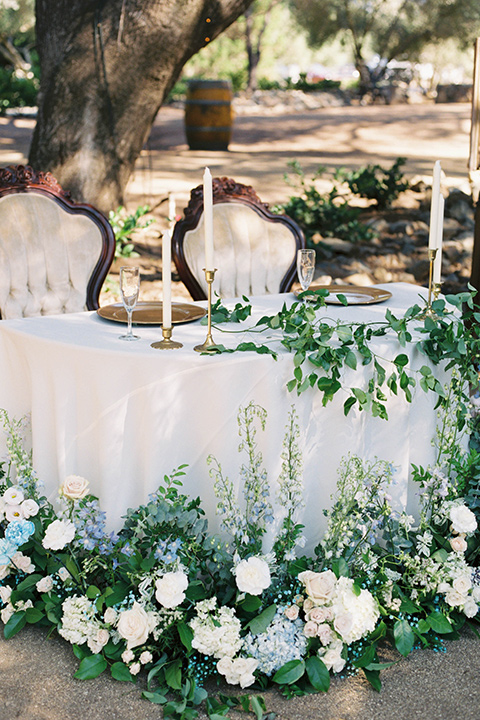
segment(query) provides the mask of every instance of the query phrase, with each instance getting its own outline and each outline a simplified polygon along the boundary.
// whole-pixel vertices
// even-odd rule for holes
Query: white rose
[[[127,641],[127,649],[131,649],[144,643],[148,637],[149,629],[149,619],[147,614],[143,607],[138,602],[134,602],[131,609],[121,612],[119,618],[117,626],[118,632],[123,639]]]
[[[334,627],[337,633],[344,639],[349,637],[353,626],[353,618],[351,614],[347,613],[344,613],[337,616],[334,620]]]
[[[324,647],[333,641],[334,635],[329,625],[324,623],[318,626],[317,632],[317,636]]]
[[[24,518],[29,518],[37,515],[39,510],[39,506],[35,500],[31,499],[26,499],[21,503],[21,507],[23,514]]]
[[[477,528],[477,522],[474,514],[466,505],[461,505],[459,506],[454,506],[451,508],[449,516],[452,524],[451,527],[453,532],[460,534],[466,533],[466,534],[474,532]]]
[[[36,588],[38,592],[43,593],[47,593],[51,591],[53,587],[53,578],[49,575],[44,577],[36,583]]]
[[[252,556],[246,560],[242,560],[235,568],[236,583],[239,590],[253,595],[260,595],[264,590],[270,586],[271,580],[269,567],[266,561],[256,556]]]
[[[12,564],[18,569],[27,574],[33,573],[35,571],[35,567],[30,558],[22,553],[18,551],[13,556],[11,560]]]
[[[3,495],[3,498],[6,503],[10,505],[19,505],[23,502],[24,498],[24,494],[22,490],[18,488],[14,487],[9,487]]]
[[[454,580],[452,584],[453,584],[453,589],[462,594],[466,594],[472,586],[471,579],[469,575],[461,575]]]
[[[69,475],[60,487],[60,494],[72,500],[81,499],[87,495],[88,491],[88,480],[78,475]]]
[[[220,659],[217,664],[217,671],[224,676],[227,683],[232,684],[239,685],[244,689],[255,682],[255,678],[253,674],[258,665],[258,661],[253,658],[241,658],[233,659],[227,656]]]
[[[0,598],[5,605],[9,602],[12,591],[12,588],[8,586],[1,586],[0,589]]]
[[[96,641],[102,648],[108,643],[110,636],[110,634],[108,630],[103,628],[99,628],[96,635]]]
[[[10,522],[23,519],[24,516],[22,506],[20,505],[5,505],[5,517],[8,522]]]
[[[129,668],[129,671],[131,675],[137,675],[139,672],[141,668],[140,663],[138,662],[134,663],[131,664]]]
[[[294,604],[295,605],[291,605],[285,609],[284,613],[287,618],[292,621],[297,619],[299,614],[299,608],[298,606]]]
[[[139,658],[140,663],[144,665],[147,664],[153,660],[153,656],[151,652],[147,651],[143,651],[145,652],[142,652]]]
[[[0,566],[0,580],[1,580],[5,578],[9,575],[10,571],[10,565],[8,564],[3,564],[1,565]]]
[[[336,576],[331,570],[327,570],[320,573],[309,571],[305,571],[299,574],[298,578],[305,586],[308,595],[316,604],[324,604],[332,598],[335,589],[336,581]]]
[[[346,661],[342,658],[341,654],[343,646],[342,642],[336,642],[331,645],[323,655],[321,655],[321,658],[328,670],[332,670],[336,673],[341,672],[345,665]]]
[[[63,549],[66,545],[72,541],[75,535],[75,525],[69,520],[54,520],[47,528],[42,543],[44,549],[59,550]]]
[[[185,591],[188,586],[188,576],[182,571],[177,571],[164,574],[162,577],[156,580],[155,585],[156,589],[155,596],[159,604],[166,608],[174,608],[181,604],[185,598]]]
[[[318,629],[318,625],[316,622],[312,621],[307,621],[304,626],[303,628],[303,632],[306,637],[314,637],[317,635]]]
[[[127,664],[133,661],[135,657],[135,656],[132,650],[127,649],[122,653],[121,657],[123,662]]]
[[[329,619],[329,613],[327,613],[327,609],[324,607],[313,607],[306,615],[306,620],[311,620],[317,623],[323,623]]]
[[[478,611],[478,606],[474,599],[469,596],[466,600],[464,606],[463,611],[467,618],[474,618]]]
[[[462,535],[456,537],[450,538],[449,542],[451,547],[454,552],[461,553],[465,552],[467,549],[467,543]]]
[[[117,618],[117,612],[111,607],[110,607],[106,609],[103,617],[106,624],[112,625],[116,622]]]
[[[452,590],[445,594],[445,599],[448,604],[452,607],[460,606],[463,605],[466,599],[465,595],[455,590]]]
[[[71,576],[69,572],[65,567],[61,567],[60,569],[59,567],[58,573],[57,573],[60,579],[64,582],[68,580]]]
[[[0,613],[0,617],[3,623],[6,624],[10,618],[11,618],[15,611],[13,605],[9,604],[7,606],[2,609]]]

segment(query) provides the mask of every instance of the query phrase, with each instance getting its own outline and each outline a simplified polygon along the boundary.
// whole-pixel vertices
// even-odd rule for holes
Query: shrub
[[[354,242],[369,240],[374,236],[373,231],[358,220],[361,209],[350,205],[343,195],[339,193],[337,185],[333,184],[332,188],[327,194],[321,194],[314,183],[326,170],[321,165],[308,182],[298,161],[294,160],[289,164],[293,178],[289,174],[285,174],[285,181],[299,191],[297,195],[291,196],[287,202],[274,208],[278,212],[284,212],[298,223],[305,233],[308,245],[314,244],[313,236],[316,232],[325,237],[337,237]]]
[[[4,111],[8,108],[25,107],[35,106],[37,101],[38,85],[38,79],[32,74],[28,77],[17,75],[13,68],[0,67],[0,112]]]
[[[150,207],[146,205],[144,206],[139,206],[133,214],[127,215],[125,208],[121,206],[115,211],[110,211],[109,216],[109,221],[114,231],[116,243],[115,257],[138,257],[138,253],[135,252],[132,237],[133,234],[148,227],[153,222],[152,218],[143,223],[139,222],[140,218],[150,211]]]
[[[405,158],[399,157],[393,164],[391,168],[385,170],[380,165],[368,165],[358,170],[348,172],[341,170],[336,173],[336,179],[346,182],[351,192],[367,199],[376,201],[378,208],[383,209],[390,207],[392,203],[404,190],[408,189],[409,185],[408,181],[404,177],[401,168],[406,162]]]

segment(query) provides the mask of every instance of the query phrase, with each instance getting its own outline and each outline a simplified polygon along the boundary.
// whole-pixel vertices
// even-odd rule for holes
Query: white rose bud
[[[39,506],[35,500],[31,499],[26,499],[21,503],[21,507],[23,514],[24,518],[28,518],[36,516],[39,510]]]
[[[47,593],[51,591],[53,587],[53,578],[49,575],[44,577],[36,583],[36,588],[38,592],[43,593]]]

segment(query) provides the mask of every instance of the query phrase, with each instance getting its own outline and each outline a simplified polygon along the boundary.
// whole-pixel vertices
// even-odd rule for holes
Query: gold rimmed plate
[[[133,311],[132,318],[133,323],[139,325],[161,325],[163,320],[163,311],[162,302],[138,302]],[[172,302],[172,324],[178,324],[192,322],[205,316],[207,312],[205,308],[193,304]],[[98,308],[97,313],[101,318],[112,321],[123,323],[127,323],[127,313],[122,303],[116,303],[109,305]]]
[[[320,285],[312,284],[308,291],[324,290],[328,290],[330,294],[324,298],[327,304],[343,305],[337,295],[341,295],[346,298],[348,305],[356,305],[371,304],[384,302],[393,296],[390,292],[379,288],[368,286],[338,285]],[[307,294],[305,297],[312,300],[316,299],[316,296],[312,294],[310,298]]]

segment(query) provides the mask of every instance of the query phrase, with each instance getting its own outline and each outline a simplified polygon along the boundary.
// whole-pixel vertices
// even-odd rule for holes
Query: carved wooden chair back
[[[297,250],[305,247],[305,238],[300,228],[292,219],[284,215],[275,215],[269,209],[267,204],[262,202],[252,187],[237,183],[232,178],[213,178],[214,265],[218,268],[212,288],[222,297],[252,296],[289,291],[296,276],[296,260]],[[185,218],[175,224],[172,239],[172,253],[178,274],[195,301],[207,298],[207,286],[203,270],[204,258],[203,186],[201,185],[191,191],[190,201],[184,212]]]
[[[102,213],[90,205],[73,201],[50,173],[37,172],[28,166],[11,166],[0,170],[0,315],[2,319],[93,310],[98,308],[100,291],[115,254],[115,239],[112,227]]]

